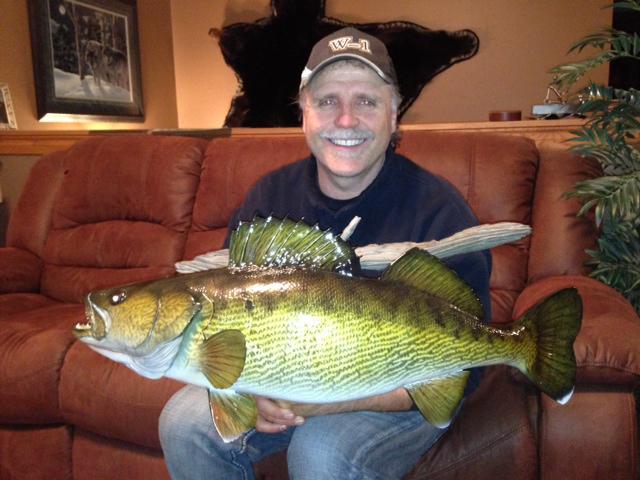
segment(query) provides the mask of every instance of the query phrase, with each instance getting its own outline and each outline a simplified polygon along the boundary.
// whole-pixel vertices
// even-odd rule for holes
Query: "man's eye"
[[[322,107],[335,105],[336,104],[336,100],[333,98],[325,98],[318,100],[317,104]]]
[[[361,98],[358,101],[359,104],[365,106],[376,106],[377,102],[373,99],[369,98],[363,98],[365,97]]]

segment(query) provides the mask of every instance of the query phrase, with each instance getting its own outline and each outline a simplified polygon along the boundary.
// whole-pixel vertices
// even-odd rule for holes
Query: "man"
[[[356,214],[363,219],[349,240],[353,246],[400,241],[422,241],[446,237],[478,222],[453,186],[393,152],[392,142],[396,129],[397,108],[400,100],[393,64],[382,42],[351,27],[328,36],[317,43],[302,74],[300,96],[304,133],[313,156],[268,175],[255,186],[230,223],[232,229],[241,220],[251,220],[254,215],[299,218],[339,233]],[[274,452],[286,449],[290,477],[294,479],[401,478],[445,431],[429,424],[414,407],[408,393],[402,388],[377,397],[326,405],[287,405],[265,398],[257,398],[259,413],[255,430],[226,445],[216,433],[210,415],[206,391],[189,385],[176,394],[165,407],[160,422],[160,436],[169,471],[175,479],[253,478],[252,464]],[[477,253],[453,258],[448,263],[477,293],[489,318],[489,292],[490,258],[488,254]]]

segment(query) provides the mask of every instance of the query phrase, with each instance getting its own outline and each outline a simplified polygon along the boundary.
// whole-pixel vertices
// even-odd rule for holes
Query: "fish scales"
[[[222,270],[214,277],[207,278],[204,286],[191,286],[194,290],[206,293],[213,303],[212,318],[203,320],[201,342],[223,330],[236,329],[243,333],[247,343],[247,351],[244,369],[235,388],[269,395],[282,390],[282,385],[288,385],[286,392],[293,401],[314,401],[321,393],[328,401],[340,401],[359,397],[365,392],[383,393],[403,384],[456,371],[469,364],[469,358],[487,358],[487,353],[493,353],[495,358],[503,359],[510,349],[497,347],[497,343],[507,345],[517,353],[516,342],[507,342],[500,331],[490,329],[450,306],[434,300],[417,289],[393,282],[337,276],[328,272],[294,269],[285,272],[266,269],[258,271],[230,273]],[[457,338],[468,347],[451,346],[450,338]],[[189,346],[197,352],[197,344]],[[360,341],[364,334],[368,342]]]

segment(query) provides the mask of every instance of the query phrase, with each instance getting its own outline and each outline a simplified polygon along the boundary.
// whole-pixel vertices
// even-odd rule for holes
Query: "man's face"
[[[353,198],[366,188],[375,178],[382,166],[387,147],[396,128],[396,111],[392,101],[393,95],[391,86],[384,82],[374,71],[362,64],[353,64],[341,61],[326,67],[316,75],[302,93],[301,102],[303,117],[303,127],[308,145],[318,162],[318,180],[322,191],[328,196],[339,199]]]

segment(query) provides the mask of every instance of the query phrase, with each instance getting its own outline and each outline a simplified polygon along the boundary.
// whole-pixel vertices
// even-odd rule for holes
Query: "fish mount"
[[[425,242],[401,242],[381,244],[372,244],[354,249],[358,259],[363,269],[382,271],[390,264],[412,248],[417,248],[424,250],[441,259],[457,255],[490,249],[498,246],[515,242],[531,234],[531,226],[513,222],[499,222],[494,224],[484,224],[463,230],[447,238]],[[194,259],[175,263],[175,268],[178,273],[184,274],[226,267],[229,261],[229,249],[222,249],[196,256]],[[348,240],[360,221],[360,217],[355,217],[340,235],[343,240]]]
[[[385,270],[377,280],[359,278],[348,271],[358,262],[355,253],[345,240],[323,229],[286,219],[256,217],[250,222],[242,222],[230,235],[229,265],[225,268],[91,292],[85,299],[88,322],[76,326],[73,333],[92,349],[148,378],[166,377],[207,388],[213,420],[220,437],[228,443],[255,426],[257,411],[254,395],[288,402],[325,404],[371,397],[404,387],[425,419],[439,429],[449,426],[462,400],[470,368],[501,364],[513,366],[525,375],[538,389],[561,404],[567,402],[574,389],[577,369],[573,345],[581,326],[582,301],[576,288],[566,288],[544,299],[511,324],[491,325],[483,323],[483,308],[474,290],[435,256],[418,248],[411,248]]]

